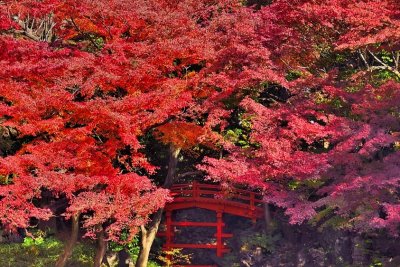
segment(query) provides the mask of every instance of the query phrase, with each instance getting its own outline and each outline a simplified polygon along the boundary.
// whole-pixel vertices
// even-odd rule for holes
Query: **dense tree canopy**
[[[373,228],[388,227],[397,235],[399,222],[399,153],[398,149],[399,115],[398,103],[399,99],[398,69],[399,65],[398,34],[399,14],[397,1],[296,1],[274,1],[274,3],[261,9],[265,24],[259,29],[263,36],[268,36],[273,61],[285,71],[287,79],[292,80],[286,87],[278,86],[269,87],[270,101],[264,101],[260,98],[247,98],[240,103],[247,113],[247,118],[251,123],[251,142],[257,145],[244,150],[236,147],[230,149],[230,157],[222,159],[208,158],[202,168],[208,171],[210,176],[222,181],[247,184],[266,189],[266,201],[285,208],[293,223],[300,223],[307,219],[316,218],[330,222],[334,220],[341,227],[352,227],[363,230]],[[340,64],[331,62],[334,57]]]
[[[202,156],[194,160],[209,177],[228,186],[239,184],[263,190],[266,202],[284,208],[293,224],[312,219],[362,231],[373,228],[387,228],[397,235],[400,221],[399,177],[400,87],[400,2],[395,0],[329,1],[301,0],[248,1],[225,0],[143,1],[35,0],[13,1],[3,0],[0,4],[0,103],[1,132],[14,137],[13,145],[2,145],[0,164],[0,223],[7,229],[27,228],[35,220],[46,220],[56,215],[61,204],[64,218],[80,217],[88,236],[94,236],[104,229],[108,239],[127,243],[150,220],[150,216],[172,200],[162,181],[153,178],[160,174],[177,178],[170,164],[168,175],[149,155],[146,141],[150,136],[171,148],[176,161],[181,150],[189,151],[206,146],[209,155],[200,163]],[[235,127],[245,133],[241,143],[230,135]],[[120,236],[128,231],[130,238]]]
[[[207,1],[164,2],[134,1],[95,2],[89,1],[6,1],[2,6],[2,21],[1,50],[8,53],[2,53],[2,80],[1,87],[3,127],[17,129],[19,138],[25,140],[17,153],[2,159],[2,175],[10,180],[2,187],[4,207],[2,221],[5,226],[26,228],[29,217],[44,219],[51,215],[49,209],[35,206],[31,200],[39,198],[44,189],[57,196],[63,195],[71,201],[67,213],[94,211],[93,216],[85,222],[88,227],[112,219],[116,229],[143,224],[149,213],[162,206],[167,198],[166,191],[156,190],[147,177],[136,174],[135,169],[142,168],[148,175],[156,170],[139,151],[141,147],[138,138],[152,128],[162,125],[159,131],[168,135],[168,124],[174,121],[194,120],[204,114],[220,114],[219,101],[237,90],[265,79],[274,79],[274,73],[267,68],[268,53],[254,32],[252,14],[233,1],[222,1],[216,5]],[[123,149],[129,149],[128,157],[122,157],[118,152]],[[146,198],[158,199],[145,207],[138,202],[149,203]],[[121,172],[117,165],[124,165],[129,172]],[[164,141],[173,142],[173,138],[164,137]]]

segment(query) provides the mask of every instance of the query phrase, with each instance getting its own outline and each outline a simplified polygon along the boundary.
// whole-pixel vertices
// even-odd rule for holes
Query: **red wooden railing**
[[[167,204],[165,209],[166,213],[165,227],[165,231],[157,233],[160,236],[164,236],[166,240],[164,246],[164,250],[170,250],[174,248],[216,249],[216,256],[221,257],[230,250],[224,245],[224,238],[230,238],[234,235],[223,232],[224,223],[222,213],[227,213],[252,219],[255,222],[257,218],[261,217],[263,213],[263,204],[261,194],[254,192],[241,189],[233,189],[228,192],[223,190],[220,185],[206,184],[202,184],[194,181],[192,184],[176,184],[172,186],[171,193],[174,198],[173,202]],[[213,244],[182,244],[174,243],[173,239],[176,226],[183,227],[216,227],[216,242]],[[172,221],[172,211],[176,210],[196,207],[215,211],[217,216],[216,222],[204,222]],[[195,265],[184,265],[194,267]],[[209,267],[213,265],[206,265]]]
[[[211,210],[223,209],[224,213],[230,213],[236,215],[250,218],[254,220],[259,217],[260,213],[262,214],[262,207],[263,203],[261,194],[251,191],[235,188],[225,192],[220,185],[208,184],[202,184],[194,181],[192,184],[176,184],[172,186],[171,193],[174,198],[173,202],[166,206],[171,210],[180,209],[188,207],[196,201],[195,207],[205,208]],[[233,206],[235,210],[232,209]]]

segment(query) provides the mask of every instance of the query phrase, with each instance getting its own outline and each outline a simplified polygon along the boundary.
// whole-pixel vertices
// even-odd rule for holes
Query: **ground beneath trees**
[[[305,266],[309,267],[364,266],[379,266],[396,267],[400,266],[400,239],[391,237],[383,233],[359,236],[347,231],[342,230],[324,229],[317,231],[309,225],[293,226],[288,224],[284,216],[278,211],[275,216],[279,218],[281,225],[276,225],[271,234],[265,234],[264,222],[260,221],[254,224],[250,220],[225,213],[223,219],[225,223],[224,233],[232,233],[234,237],[226,240],[227,246],[231,248],[231,252],[226,254],[223,258],[217,258],[215,250],[209,249],[183,249],[181,254],[190,255],[192,264],[216,264],[223,267],[233,267],[237,266],[274,267],[282,266],[289,267],[298,267]],[[210,244],[215,243],[215,227],[176,227],[175,232],[174,243],[193,243]],[[215,212],[202,209],[187,209],[173,212],[173,221],[216,222]]]

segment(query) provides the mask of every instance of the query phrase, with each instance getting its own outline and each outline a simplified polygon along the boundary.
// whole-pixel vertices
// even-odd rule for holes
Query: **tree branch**
[[[20,31],[15,31],[21,33],[31,39],[35,41],[42,41],[51,42],[53,35],[53,29],[55,24],[52,20],[53,16],[51,14],[44,18],[39,21],[39,22],[33,18],[31,20],[28,14],[27,19],[21,20],[18,14],[12,17],[15,22],[24,30]]]
[[[372,57],[380,64],[382,65],[380,66],[376,66],[370,67],[370,70],[379,69],[384,70],[388,70],[390,71],[400,78],[400,72],[396,69],[388,65],[381,60],[373,53],[369,50],[367,50]]]
[[[395,67],[398,71],[399,67],[400,55],[400,51],[395,51],[397,52],[392,52],[393,60],[394,58]]]
[[[29,19],[28,17],[28,22],[26,19],[25,21],[21,20],[20,20],[18,16],[14,16],[13,18],[15,22],[16,22],[20,25],[23,30],[22,33],[29,38],[35,41],[40,41],[40,37],[37,36],[33,33],[31,28],[29,28]]]
[[[370,66],[367,61],[364,55],[363,50],[362,52],[360,48],[358,51],[358,52],[362,60],[366,66],[369,71],[370,67]]]
[[[85,33],[82,31],[81,30],[75,22],[73,18],[71,16],[70,19],[72,23],[75,28],[81,35],[85,35]],[[90,35],[91,34],[86,35],[87,37],[88,35],[89,40],[92,44],[97,50],[101,50],[101,47],[99,47]]]

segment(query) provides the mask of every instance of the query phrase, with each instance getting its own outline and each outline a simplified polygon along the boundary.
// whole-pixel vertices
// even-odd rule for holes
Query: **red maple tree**
[[[0,222],[9,229],[27,228],[32,220],[45,220],[57,214],[54,203],[63,204],[62,216],[73,221],[73,234],[57,264],[62,267],[70,254],[81,223],[88,236],[97,236],[101,242],[95,261],[96,266],[101,265],[106,241],[128,242],[140,230],[142,235],[141,250],[136,266],[146,266],[150,248],[161,219],[162,208],[170,198],[166,189],[175,181],[179,153],[201,143],[230,154],[221,159],[207,158],[202,168],[213,178],[223,182],[244,184],[265,189],[266,201],[285,208],[293,223],[299,223],[323,212],[357,228],[388,227],[395,232],[399,221],[398,177],[399,87],[399,2],[395,0],[332,1],[290,0],[260,1],[254,7],[235,0],[133,1],[93,1],[83,0],[7,1],[0,2],[0,52],[0,102],[1,127],[17,133],[17,145],[13,150],[1,152]],[[151,179],[158,169],[143,152],[146,147],[140,138],[151,134],[169,146],[169,165],[163,181],[157,181],[158,187]],[[245,118],[251,125],[250,144],[247,148],[239,147],[222,138],[233,108],[246,110]],[[127,232],[130,238],[121,240],[121,234]]]
[[[241,104],[247,113],[247,118],[251,123],[251,141],[255,145],[246,149],[228,146],[230,155],[223,159],[207,158],[201,169],[206,170],[212,178],[223,182],[244,184],[265,189],[265,200],[285,209],[292,223],[300,223],[307,219],[315,218],[327,222],[335,221],[337,227],[351,227],[362,230],[384,227],[397,234],[400,220],[398,192],[399,188],[398,163],[400,154],[398,149],[399,135],[398,103],[399,91],[398,77],[399,63],[398,36],[399,16],[399,5],[398,1],[292,1],[281,0],[261,9],[265,24],[259,29],[259,33],[268,38],[271,57],[291,81],[286,85],[270,85],[254,99],[247,98]],[[332,57],[344,58],[341,64],[330,63]],[[262,94],[269,96],[268,102],[263,100]],[[351,73],[344,73],[350,68],[357,68]]]
[[[120,238],[121,232],[128,231],[130,238],[142,227],[143,241],[150,215],[161,208],[169,199],[168,190],[156,187],[149,178],[158,169],[146,159],[139,137],[157,129],[161,141],[171,144],[171,159],[176,166],[179,150],[188,148],[197,142],[213,142],[204,136],[212,127],[223,123],[221,117],[227,116],[222,100],[264,80],[282,80],[270,68],[269,54],[255,28],[260,18],[236,1],[85,1],[4,1],[0,6],[0,50],[8,52],[0,54],[1,80],[0,88],[2,127],[17,130],[20,147],[14,152],[1,159],[0,173],[7,181],[1,187],[0,213],[3,226],[12,229],[28,227],[32,219],[46,220],[53,216],[52,202],[65,202],[63,217],[73,220],[73,233],[56,266],[64,266],[77,236],[80,222],[86,230],[86,235],[119,242],[129,242]],[[141,254],[138,266],[146,265],[151,240]],[[98,267],[104,254],[104,245],[100,244],[95,263]],[[44,194],[53,196],[50,204],[42,201]],[[171,165],[166,180],[175,176]],[[157,221],[153,218],[154,225],[158,226]]]

